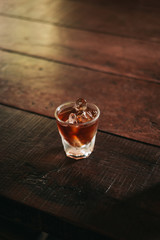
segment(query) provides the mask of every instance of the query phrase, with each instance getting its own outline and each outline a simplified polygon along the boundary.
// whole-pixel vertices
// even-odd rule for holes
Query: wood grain
[[[99,106],[101,113],[99,129],[123,136],[146,142],[153,144],[160,145],[160,116],[159,112],[160,100],[160,84],[141,80],[136,80],[124,77],[116,76],[112,75],[64,65],[21,55],[8,53],[1,51],[1,59],[0,68],[1,72],[0,89],[0,102],[4,104],[15,106],[19,108],[53,117],[55,108],[60,104],[67,101],[73,101],[80,97],[86,98],[89,102],[93,102]]]
[[[155,240],[160,238],[160,231],[159,227],[160,215],[159,201],[160,199],[159,183],[160,169],[160,148],[151,146],[104,133],[98,132],[95,149],[91,156],[87,159],[79,161],[75,161],[65,157],[58,131],[56,131],[56,122],[55,120],[7,107],[1,106],[0,111],[0,190],[1,202],[0,215],[4,215],[16,218],[21,222],[34,225],[35,227],[49,231],[53,231],[53,223],[62,224],[66,222],[66,226],[70,227],[70,231],[64,228],[63,232],[71,233],[72,226],[93,232],[105,236],[110,236],[114,239],[135,240]]]
[[[34,22],[0,16],[0,24],[1,28],[0,35],[0,48],[3,49],[15,51],[29,55],[41,57],[46,59],[91,69],[104,72],[109,72],[115,74],[148,80],[160,81],[160,43],[153,43],[140,40],[132,39],[105,34],[83,31]]]
[[[57,0],[53,1],[43,0],[35,0],[31,1],[25,0],[8,0],[0,2],[0,8],[2,14],[10,14],[11,16],[24,17],[28,19],[44,21],[67,27],[84,29],[93,31],[97,31],[102,32],[125,36],[152,41],[160,41],[160,34],[159,30],[160,26],[159,15],[159,2],[157,1],[120,1],[75,1]]]

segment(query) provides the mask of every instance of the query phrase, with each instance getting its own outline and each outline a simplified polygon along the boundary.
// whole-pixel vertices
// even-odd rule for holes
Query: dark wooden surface
[[[122,76],[111,75],[106,73],[96,72],[89,70],[47,61],[17,54],[1,51],[1,62],[2,66],[1,70],[0,93],[0,102],[6,104],[16,106],[16,107],[53,117],[56,106],[66,101],[73,101],[79,97],[84,97],[90,102],[95,102],[99,107],[101,111],[101,116],[99,129],[116,134],[153,144],[160,145],[160,117],[159,113],[160,105],[160,85],[159,83],[129,78]]]
[[[160,45],[156,42],[150,42],[145,40],[135,39],[129,39],[126,37],[112,35],[75,29],[60,26],[45,24],[41,22],[32,22],[25,20],[3,16],[0,16],[0,24],[2,29],[0,33],[1,43],[0,48],[3,49],[42,58],[83,68],[88,68],[96,71],[109,72],[109,73],[121,75],[153,81],[160,81],[160,62],[156,60],[160,57]],[[13,31],[6,31],[7,27],[13,29]],[[43,31],[39,31],[39,29],[43,29]]]
[[[126,36],[130,38],[146,39],[150,41],[160,42],[160,34],[159,29],[160,25],[159,18],[160,5],[158,0],[150,1],[152,0],[144,1],[146,0],[126,1],[127,0],[120,1],[116,0],[112,1],[99,0],[101,1],[94,0],[94,1],[89,0],[85,1],[63,0],[54,0],[56,1],[48,0],[32,0],[34,1],[23,0],[23,2],[20,0],[6,0],[5,2],[1,0],[0,7],[2,15],[8,15],[12,17],[20,18],[25,19],[32,21],[38,21],[42,22],[51,23],[60,26],[64,26],[68,28],[76,28],[88,31],[93,31],[107,33],[114,35]]]
[[[14,229],[14,224],[22,226],[21,232],[9,234],[2,228],[6,220],[1,220],[0,239],[38,238],[40,231],[49,233],[48,239],[79,240],[160,240],[160,234],[160,30],[160,4],[158,0],[117,1],[91,0],[82,1],[64,0],[7,0],[0,2],[0,217],[11,221],[8,227]],[[67,158],[64,153],[54,117],[54,111],[57,106],[65,101],[73,101],[80,96],[100,106],[101,114],[95,149],[91,156],[87,160],[75,161]],[[26,228],[30,228],[30,235],[25,234]]]
[[[72,223],[76,226],[80,226],[103,234],[107,233],[116,239],[150,239],[148,234],[156,234],[159,230],[159,219],[157,214],[160,210],[159,205],[156,205],[158,200],[157,195],[159,187],[160,161],[160,149],[155,147],[103,133],[98,132],[96,148],[91,157],[83,161],[75,161],[64,156],[60,138],[56,129],[56,124],[55,120],[29,113],[7,107],[1,106],[0,110],[1,122],[0,133],[1,147],[0,162],[1,166],[0,171],[1,195],[20,203],[39,210],[40,216],[47,212],[54,217],[53,219],[59,218],[64,219]],[[33,223],[38,227],[44,229],[46,223],[42,221]],[[49,232],[54,227],[48,224]],[[27,215],[27,207],[23,214]]]

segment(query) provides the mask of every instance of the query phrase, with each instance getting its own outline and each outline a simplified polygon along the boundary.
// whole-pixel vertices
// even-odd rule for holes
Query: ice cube
[[[85,111],[87,108],[87,101],[85,99],[81,98],[77,99],[75,106],[75,109],[78,111]]]
[[[93,119],[94,118],[91,112],[92,111],[86,111],[86,116],[89,121]]]
[[[77,118],[76,114],[72,113],[70,113],[68,120],[69,124],[76,124],[77,122]]]
[[[93,110],[92,113],[93,118],[95,118],[98,112],[95,110]]]
[[[82,113],[77,115],[77,119],[78,123],[84,123],[92,120],[93,118],[92,113],[89,111],[82,111],[84,112],[80,112]]]

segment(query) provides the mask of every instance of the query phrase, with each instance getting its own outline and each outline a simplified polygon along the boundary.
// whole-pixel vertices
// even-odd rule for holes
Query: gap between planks
[[[141,40],[145,42],[158,43],[160,43],[160,41],[152,40],[147,40],[143,38],[139,38],[134,36],[131,36],[123,34],[117,34],[110,32],[103,31],[86,28],[82,28],[77,26],[76,27],[58,23],[53,23],[49,21],[45,20],[37,19],[29,17],[31,18],[29,18],[24,16],[20,16],[4,13],[0,12],[0,16],[22,20],[33,22],[38,22],[38,23],[50,25],[64,28],[73,29],[81,31],[97,33],[108,35],[110,35],[120,37],[124,37],[130,39]]]

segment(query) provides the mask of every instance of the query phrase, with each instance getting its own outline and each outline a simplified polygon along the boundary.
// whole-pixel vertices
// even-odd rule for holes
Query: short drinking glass
[[[55,115],[57,122],[58,129],[62,140],[63,147],[65,152],[68,157],[76,159],[80,159],[88,157],[92,152],[94,148],[96,135],[97,131],[99,117],[100,115],[100,111],[98,107],[94,104],[90,103],[87,103],[84,99],[80,98],[76,102],[68,102],[63,104],[56,108]]]

